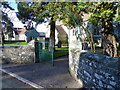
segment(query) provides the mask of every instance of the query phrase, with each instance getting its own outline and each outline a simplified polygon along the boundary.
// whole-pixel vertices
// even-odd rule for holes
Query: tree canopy
[[[106,48],[104,48],[106,52],[110,52],[112,50],[112,52],[111,53],[116,52],[117,52],[117,48],[115,44],[116,41],[112,30],[113,30],[112,23],[113,19],[116,20],[120,21],[120,12],[119,7],[120,9],[120,3],[116,2],[18,2],[18,9],[19,11],[18,18],[24,22],[31,20],[37,22],[35,23],[40,23],[46,20],[44,19],[47,18],[51,18],[52,21],[50,22],[55,22],[57,19],[62,20],[63,24],[69,27],[70,28],[76,28],[76,26],[81,26],[83,24],[83,20],[82,16],[86,13],[90,14],[92,16],[89,18],[89,22],[90,22],[97,26],[100,25],[102,28],[102,36],[107,39],[106,40],[104,39],[106,42],[105,41]],[[115,40],[110,41],[110,37]],[[110,55],[117,56],[117,54],[115,55],[112,54]],[[54,27],[55,29],[55,25],[53,25]],[[109,34],[108,36],[107,38],[107,34]],[[110,54],[110,53],[108,53],[109,56]],[[118,12],[115,11],[119,10],[118,11]],[[114,46],[114,50],[111,49],[113,49]]]
[[[119,1],[117,5],[118,9],[117,7],[117,13],[115,19],[116,20],[120,22],[120,3]]]
[[[9,37],[13,37],[13,29],[14,31],[13,27],[13,23],[12,23],[10,18],[8,17],[8,13],[9,11],[7,10],[15,10],[13,8],[9,6],[8,2],[1,2],[1,7],[3,8],[1,12],[2,12],[2,23],[3,27],[2,28],[2,33],[7,34],[8,34]]]
[[[87,2],[87,4],[84,2],[79,3],[75,2],[56,2],[58,3],[54,2],[19,2],[18,5],[19,14],[18,12],[18,18],[24,22],[30,20],[32,20],[39,23],[44,21],[46,17],[47,18],[52,17],[53,15],[53,20],[56,21],[57,19],[62,20],[65,25],[71,27],[71,28],[76,26],[74,25],[77,24],[77,25],[81,24],[82,20],[83,12],[87,13],[88,12],[89,2]],[[25,11],[27,12],[24,12]]]
[[[91,22],[95,25],[98,26],[98,25],[102,27],[102,33],[101,31],[102,35],[103,46],[104,52],[105,54],[113,57],[117,57],[118,56],[117,43],[114,33],[113,28],[113,20],[115,20],[115,19],[119,21],[119,3],[117,2],[99,2],[93,6],[96,8],[94,8],[91,16],[89,20]],[[118,8],[118,12],[117,14],[117,10]]]

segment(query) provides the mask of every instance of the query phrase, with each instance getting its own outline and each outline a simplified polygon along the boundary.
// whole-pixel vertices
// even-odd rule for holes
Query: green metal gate
[[[35,41],[35,61],[37,62],[41,62],[52,63],[50,64],[54,65],[53,56],[53,43],[49,41],[44,41],[38,40],[40,41]]]

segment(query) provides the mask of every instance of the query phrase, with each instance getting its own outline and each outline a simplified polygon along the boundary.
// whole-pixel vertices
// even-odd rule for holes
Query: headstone
[[[29,46],[34,47],[35,40],[31,40],[28,44]]]

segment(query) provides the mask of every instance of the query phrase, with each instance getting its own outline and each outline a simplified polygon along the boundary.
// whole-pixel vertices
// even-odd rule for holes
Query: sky
[[[18,12],[17,8],[17,4],[16,4],[15,0],[5,0],[8,1],[9,5],[16,10],[12,11],[13,10],[9,11],[8,15],[13,23],[14,27],[19,28],[24,28],[24,24],[22,24],[22,23],[17,17],[15,12]],[[36,29],[38,30],[36,31],[43,32],[48,32],[49,34],[48,30],[49,32],[49,28],[47,28],[48,23],[44,23],[39,25],[38,25]],[[35,22],[34,25],[35,27]]]
[[[15,12],[18,12],[17,8],[17,4],[16,4],[15,0],[6,0],[4,1],[8,1],[8,2],[11,7],[15,9]]]
[[[8,1],[8,2],[11,7],[15,9],[16,10],[9,10],[9,9],[6,11],[8,15],[8,16],[11,20],[15,28],[24,28],[24,24],[18,19],[15,12],[18,12],[17,8],[17,4],[16,4],[15,0],[6,0],[4,1]],[[4,9],[3,8],[3,10],[4,10]],[[8,11],[9,11],[9,12],[8,13]]]

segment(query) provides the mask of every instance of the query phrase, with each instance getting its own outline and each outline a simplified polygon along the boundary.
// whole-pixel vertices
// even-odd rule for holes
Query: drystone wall
[[[107,88],[116,89],[116,90],[120,88],[120,58],[114,58],[102,55],[96,54],[89,52],[85,51],[81,51],[77,49],[74,49],[70,50],[70,52],[71,58],[69,58],[71,62],[70,64],[69,62],[69,66],[71,74],[77,79],[77,80],[82,82],[83,87],[88,88]]]
[[[33,45],[33,41],[32,40],[32,45],[30,42],[28,46],[14,46],[8,47],[0,48],[2,52],[1,56],[0,57],[2,61],[2,63],[16,63],[21,64],[34,63],[35,61],[35,49]]]

